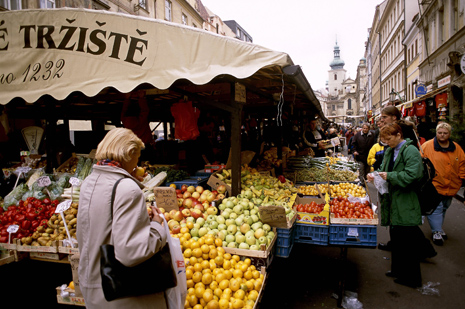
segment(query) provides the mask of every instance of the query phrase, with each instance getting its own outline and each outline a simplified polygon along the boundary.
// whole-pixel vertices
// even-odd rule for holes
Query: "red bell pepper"
[[[282,175],[281,174],[278,178],[278,179],[281,183],[285,183],[286,181],[285,177]]]
[[[8,241],[8,236],[1,236],[0,239],[0,243],[7,243]]]
[[[37,214],[39,213],[33,210],[30,211],[26,213],[26,217],[28,220],[32,220],[36,219],[39,214]]]
[[[21,226],[21,228],[25,230],[29,230],[31,226],[31,221],[27,220],[23,220],[25,221],[22,221]]]
[[[34,231],[36,230],[39,225],[40,220],[39,222],[39,220],[34,220],[33,222],[32,220],[31,226],[31,230]]]
[[[23,214],[20,213],[16,214],[14,218],[15,220],[16,221],[21,222],[25,220],[26,218],[27,217]]]

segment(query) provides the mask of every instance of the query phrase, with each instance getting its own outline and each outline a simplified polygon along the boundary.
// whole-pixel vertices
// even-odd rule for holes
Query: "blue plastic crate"
[[[284,258],[288,258],[292,249],[293,245],[293,242],[290,246],[276,246],[275,256],[278,257]]]
[[[197,176],[195,177],[190,177],[190,178],[179,181],[172,182],[168,182],[164,185],[166,186],[170,186],[170,184],[174,184],[176,185],[176,189],[181,189],[182,185],[193,186],[197,186],[199,185],[205,188],[207,187],[208,176]]]
[[[330,225],[329,232],[330,230],[329,241],[329,245],[337,245],[360,246],[377,247],[377,226],[357,225]]]
[[[294,241],[300,243],[305,243],[312,244],[328,246],[329,242],[329,226],[324,226],[304,224],[297,223],[295,227],[296,227],[296,233],[295,231]]]
[[[288,247],[292,245],[293,244],[294,238],[295,227],[294,225],[291,229],[287,229],[277,228],[277,246],[284,247]]]

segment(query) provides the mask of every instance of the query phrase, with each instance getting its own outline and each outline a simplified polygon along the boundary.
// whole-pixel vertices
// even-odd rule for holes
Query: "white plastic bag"
[[[389,192],[388,189],[388,185],[387,181],[382,178],[378,173],[379,172],[372,172],[374,173],[370,173],[374,176],[374,184],[380,195],[385,194]]]
[[[169,289],[165,291],[165,295],[167,299],[168,307],[172,309],[184,308],[185,300],[187,295],[186,270],[183,256],[182,251],[180,244],[180,240],[171,236],[169,232],[169,228],[165,218],[163,218],[165,231],[167,234],[167,242],[169,245],[171,257],[173,265],[173,269],[175,270],[177,278],[177,286],[173,288]]]

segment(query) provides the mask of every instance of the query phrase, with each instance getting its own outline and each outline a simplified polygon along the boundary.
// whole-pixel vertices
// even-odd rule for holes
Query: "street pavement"
[[[337,308],[337,301],[334,297],[338,293],[339,280],[344,271],[346,272],[345,291],[356,293],[358,302],[354,303],[369,309],[412,308],[432,309],[449,308],[465,308],[465,248],[464,244],[465,236],[465,205],[455,199],[447,212],[443,230],[448,234],[448,239],[443,246],[434,246],[439,255],[421,263],[421,268],[423,280],[423,289],[415,289],[396,284],[392,278],[385,276],[385,272],[390,270],[390,252],[383,251],[378,249],[352,248],[347,249],[347,261],[344,265],[340,247],[330,247],[298,243],[294,244],[289,258],[274,258],[269,268],[269,274],[259,308]],[[378,226],[377,231],[378,242],[387,242],[389,238],[388,228]],[[428,240],[432,237],[429,225],[426,221],[421,228]],[[376,189],[369,184],[371,195],[376,197]],[[427,285],[435,287],[427,290]],[[355,306],[345,308],[363,308]]]

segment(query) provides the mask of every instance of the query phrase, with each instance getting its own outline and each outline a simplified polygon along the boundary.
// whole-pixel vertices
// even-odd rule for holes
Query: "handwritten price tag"
[[[31,167],[18,167],[16,170],[17,173],[19,174],[23,173],[21,174],[27,174],[31,169]]]
[[[37,182],[40,187],[46,187],[50,185],[51,183],[51,181],[49,177],[47,176],[43,176],[39,178],[38,177]]]
[[[155,200],[158,208],[164,208],[166,212],[167,211],[172,210],[172,209],[179,210],[179,207],[177,203],[176,193],[174,188],[168,187],[156,187],[153,189],[155,196]]]
[[[80,186],[81,182],[77,177],[72,177],[69,179],[69,183],[73,186]]]
[[[260,216],[263,223],[267,223],[271,226],[279,228],[287,228],[287,220],[285,211],[284,207],[280,206],[260,206],[259,209]]]
[[[55,211],[55,213],[61,213],[67,210],[71,206],[72,200],[66,200],[57,205],[57,207]]]
[[[19,227],[18,225],[11,225],[7,228],[7,232],[10,233],[16,233],[18,231]]]

